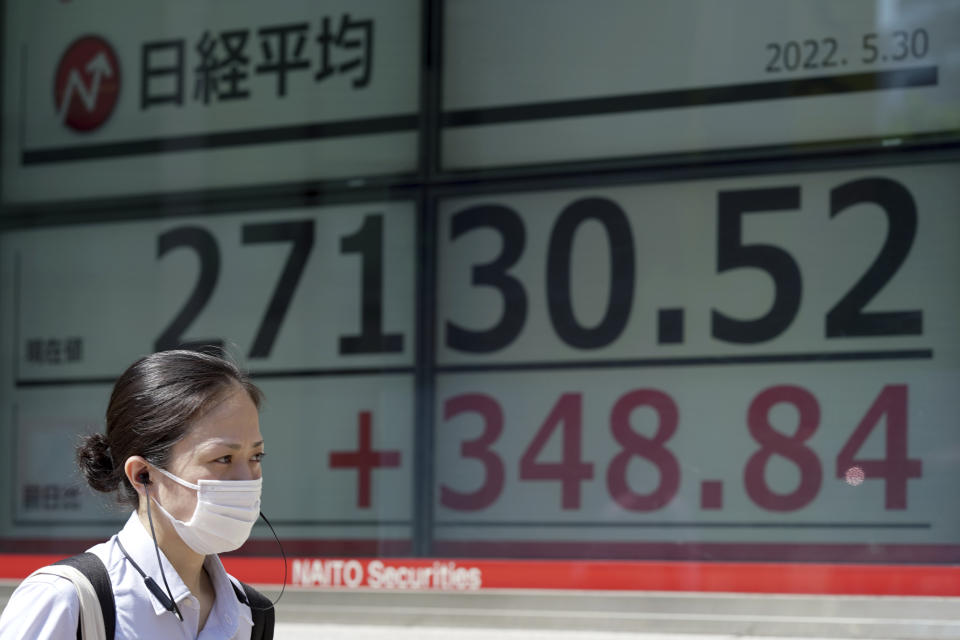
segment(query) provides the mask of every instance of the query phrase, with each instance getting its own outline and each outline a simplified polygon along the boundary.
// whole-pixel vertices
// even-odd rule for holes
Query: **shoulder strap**
[[[274,634],[275,611],[271,600],[248,584],[241,582],[242,592],[232,580],[231,583],[239,601],[250,607],[253,623],[253,628],[251,632],[251,640],[273,640]]]
[[[105,566],[99,557],[89,552],[85,552],[57,562],[56,565],[65,565],[75,568],[85,576],[93,587],[99,602],[105,631],[105,635],[108,640],[112,640],[115,634],[116,620],[115,602],[111,582]],[[81,640],[81,630],[78,622],[77,638]]]

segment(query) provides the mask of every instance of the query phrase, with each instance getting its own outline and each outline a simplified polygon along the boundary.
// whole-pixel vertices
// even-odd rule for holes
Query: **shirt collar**
[[[217,555],[212,554],[205,557],[204,565],[210,577],[216,594],[214,605],[220,619],[226,622],[234,630],[226,637],[231,637],[236,630],[235,621],[240,621],[252,626],[251,609],[247,606],[241,606],[229,577]],[[139,565],[146,575],[153,577],[160,584],[163,579],[157,580],[157,553],[154,547],[154,542],[149,530],[144,527],[137,513],[133,512],[124,527],[117,536],[130,558]],[[175,603],[193,595],[160,549],[160,561]],[[155,613],[160,615],[168,611],[151,592],[150,597]]]
[[[253,622],[250,607],[242,605],[237,596],[233,583],[225,570],[219,556],[212,554],[206,557],[204,564],[215,590],[216,595],[214,607],[218,612],[218,616],[225,625],[226,637],[233,637],[240,623],[251,626]]]
[[[150,533],[143,525],[135,510],[117,536],[130,558],[141,568],[146,575],[152,577],[158,584],[162,584],[163,580],[157,567],[157,552],[154,547],[154,541]],[[159,550],[160,562],[174,601],[178,602],[191,595],[189,590],[163,552]],[[155,612],[158,616],[167,610],[151,592],[150,597]]]

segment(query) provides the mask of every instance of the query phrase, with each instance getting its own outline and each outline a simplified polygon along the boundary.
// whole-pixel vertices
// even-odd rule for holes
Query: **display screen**
[[[6,203],[24,203],[223,188],[246,188],[321,179],[341,179],[416,173],[417,167],[421,21],[419,1],[351,2],[210,3],[182,0],[144,5],[101,0],[79,3],[38,3],[27,0],[6,2],[3,186]]]
[[[946,545],[958,539],[960,521],[936,499],[956,483],[950,460],[960,360],[954,319],[960,314],[960,298],[951,278],[960,267],[952,242],[960,233],[953,205],[960,197],[960,165],[949,164],[862,171],[837,171],[648,185],[543,190],[444,200],[440,206],[436,426],[438,480],[435,530],[439,546],[461,553],[473,542],[492,553],[515,555],[542,545],[570,555],[674,556],[682,544],[730,555],[749,543],[811,545],[797,553],[816,556],[816,545],[859,542]]]
[[[599,4],[585,0],[535,0],[530,2],[450,0],[444,4],[442,168],[453,171],[610,159],[636,158],[731,151],[795,152],[805,147],[841,142],[847,146],[874,138],[896,145],[915,137],[939,133],[956,141],[960,125],[960,56],[955,35],[960,5],[935,0],[892,3],[772,0],[638,2],[619,0]]]
[[[57,523],[60,535],[84,535],[75,526],[120,517],[78,484],[70,443],[79,434],[101,430],[113,380],[138,356],[169,348],[215,346],[248,366],[267,398],[261,417],[279,473],[266,481],[263,500],[271,502],[271,519],[295,537],[330,539],[404,539],[409,548],[413,484],[416,214],[413,202],[396,201],[52,228],[8,233],[0,240],[3,286],[2,308],[8,311],[14,374],[3,394],[17,439],[18,484],[13,491],[17,524]]]
[[[414,566],[471,585],[469,560],[633,561],[960,564],[960,515],[942,507],[960,481],[956,417],[960,410],[960,215],[960,3],[947,1],[639,0],[405,0],[145,3],[10,1],[4,4],[2,182],[0,197],[0,438],[0,554],[83,549],[112,535],[127,514],[87,486],[74,467],[79,436],[102,430],[113,383],[132,362],[152,352],[178,348],[216,350],[234,359],[263,391],[264,511],[297,559],[300,585],[337,586],[327,571],[350,559],[370,576]],[[259,524],[240,556],[277,555],[271,532]]]

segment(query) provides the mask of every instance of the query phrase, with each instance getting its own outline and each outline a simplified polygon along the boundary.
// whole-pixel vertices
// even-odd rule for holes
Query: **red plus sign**
[[[358,508],[369,508],[371,501],[371,485],[372,469],[380,467],[400,467],[401,455],[399,451],[376,451],[371,448],[372,433],[371,414],[368,410],[359,413],[359,445],[357,451],[339,451],[330,453],[330,468],[356,468],[359,474],[358,489]]]

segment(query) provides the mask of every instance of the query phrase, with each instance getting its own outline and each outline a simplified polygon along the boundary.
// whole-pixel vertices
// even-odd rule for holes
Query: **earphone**
[[[154,542],[158,564],[167,593],[163,592],[153,579],[146,575],[135,562],[131,559],[122,546],[120,548],[126,558],[143,578],[147,587],[167,610],[175,613],[181,621],[185,620],[173,597],[164,572],[153,524],[151,511],[148,485],[152,484],[147,471],[142,471],[137,474],[136,479],[142,485],[147,496],[146,502],[151,533]]]

